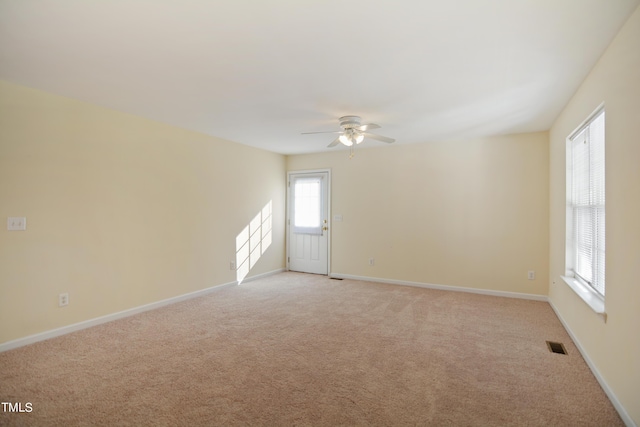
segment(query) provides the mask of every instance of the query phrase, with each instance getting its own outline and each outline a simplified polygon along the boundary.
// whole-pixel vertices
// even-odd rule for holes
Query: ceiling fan
[[[379,125],[372,123],[361,125],[361,118],[358,116],[344,116],[339,118],[341,131],[304,132],[303,134],[335,133],[340,135],[335,140],[328,145],[328,147],[333,147],[341,143],[346,146],[351,147],[360,143],[366,138],[373,139],[387,143],[393,143],[395,139],[367,132],[371,129],[376,129],[381,127]]]

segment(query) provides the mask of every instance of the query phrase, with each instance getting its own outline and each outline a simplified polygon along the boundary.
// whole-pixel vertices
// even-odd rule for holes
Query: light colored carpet
[[[541,302],[345,280],[287,272],[197,298],[0,354],[0,401],[33,403],[32,413],[0,414],[1,425],[132,425],[185,425],[319,425],[552,426],[611,426],[624,425],[548,304]],[[564,342],[568,355],[550,353],[545,340]]]

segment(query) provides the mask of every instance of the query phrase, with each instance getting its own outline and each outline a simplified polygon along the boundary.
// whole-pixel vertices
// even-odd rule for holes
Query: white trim
[[[0,344],[0,353],[6,351],[67,334],[137,314],[179,302],[206,295],[210,293],[229,287],[238,286],[238,281],[231,282],[218,285],[155,302],[114,313],[102,316],[43,332],[10,341]],[[242,283],[244,283],[271,275],[279,273],[284,271],[284,269],[278,269],[273,271],[250,277],[244,279]]]
[[[561,276],[564,282],[598,315],[602,317],[606,324],[607,316],[605,310],[605,305],[604,301],[596,292],[573,277],[567,276]]]
[[[336,278],[391,284],[396,285],[417,287],[431,289],[462,292],[479,294],[493,296],[513,298],[542,301],[548,301],[548,297],[545,295],[530,294],[513,292],[500,291],[463,287],[444,285],[434,284],[419,282],[405,281],[389,279],[383,279],[371,277],[351,275],[336,273],[332,273],[329,277]]]
[[[285,235],[285,259],[286,271],[290,271],[290,214],[291,207],[290,204],[291,197],[290,192],[290,187],[291,175],[302,174],[307,174],[311,175],[316,174],[327,174],[327,211],[326,226],[328,227],[327,240],[327,275],[331,275],[331,247],[332,225],[332,211],[331,202],[332,198],[331,194],[332,188],[332,168],[326,168],[324,169],[296,170],[292,171],[287,171],[286,194]]]
[[[592,120],[604,110],[605,106],[605,102],[602,102],[582,123],[571,132],[567,138],[567,142],[576,136],[589,125]]]
[[[606,323],[606,314],[604,310],[604,300],[593,290],[585,289],[585,284],[575,278],[577,266],[577,254],[578,250],[576,246],[575,214],[577,207],[572,195],[574,191],[573,174],[575,166],[573,165],[575,145],[576,140],[580,146],[582,142],[586,143],[591,140],[586,133],[579,141],[577,137],[587,129],[602,115],[606,115],[604,101],[566,138],[566,163],[565,167],[566,183],[565,248],[565,274],[562,278],[597,314],[601,315]],[[594,248],[592,262],[593,282],[597,282],[597,269],[604,268],[604,264],[600,265],[595,254],[598,248]],[[606,210],[606,200],[600,204],[590,203],[581,206],[585,208],[601,207]],[[590,195],[594,184],[590,182],[588,190]],[[597,285],[602,287],[604,292],[606,281]],[[606,145],[606,125],[604,125],[605,140]],[[604,174],[606,173],[606,166],[603,162]],[[588,179],[592,179],[591,171]],[[602,179],[607,180],[603,174]],[[601,153],[606,157],[607,153]],[[607,263],[603,258],[602,262]]]
[[[240,284],[240,285],[253,281],[277,274],[287,271],[284,267],[279,269],[273,270],[268,272],[244,278]],[[238,284],[237,282],[234,283]]]
[[[638,427],[635,423],[604,379],[594,364],[591,360],[578,339],[572,331],[567,323],[560,314],[559,310],[555,306],[549,298],[549,303],[554,312],[569,335],[600,385],[627,427]]]

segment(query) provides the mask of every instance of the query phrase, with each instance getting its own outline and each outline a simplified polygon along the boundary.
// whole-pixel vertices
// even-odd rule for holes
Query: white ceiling
[[[382,126],[376,133],[396,138],[398,144],[547,130],[640,0],[170,0],[0,0],[0,79],[59,94],[275,152],[287,154],[324,151],[333,135],[299,135],[305,131],[338,130],[338,116],[356,115]],[[365,139],[365,144],[371,146],[384,143]]]

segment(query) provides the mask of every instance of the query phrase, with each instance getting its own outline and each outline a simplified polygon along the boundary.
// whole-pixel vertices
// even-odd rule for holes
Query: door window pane
[[[293,182],[294,188],[293,194],[294,200],[293,225],[293,231],[297,233],[316,234],[322,234],[322,179],[318,177],[306,177],[304,178],[298,178]]]

